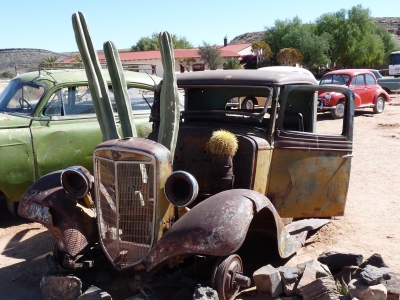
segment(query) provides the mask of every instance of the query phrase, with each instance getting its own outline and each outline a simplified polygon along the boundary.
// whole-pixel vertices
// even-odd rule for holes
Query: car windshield
[[[216,122],[220,123],[229,122],[233,122],[261,124],[267,124],[270,116],[267,110],[270,105],[269,100],[270,88],[266,87],[229,87],[194,87],[185,89],[185,110],[182,114],[182,118],[187,122]],[[251,101],[250,107],[244,104]]]
[[[42,97],[45,92],[44,87],[31,83],[25,82],[18,80],[12,80],[5,88],[0,95],[0,111],[5,112],[22,114],[27,115],[31,115],[39,101]]]
[[[332,84],[341,85],[347,85],[350,79],[350,76],[348,75],[338,74],[334,74],[330,75],[328,74],[323,77],[320,82],[320,85]]]

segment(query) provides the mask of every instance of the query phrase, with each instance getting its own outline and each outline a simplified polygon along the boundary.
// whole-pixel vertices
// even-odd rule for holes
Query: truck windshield
[[[39,101],[43,95],[45,91],[44,87],[30,83],[25,82],[18,80],[12,80],[5,88],[0,95],[0,111],[5,112],[22,114],[27,115],[31,115]]]

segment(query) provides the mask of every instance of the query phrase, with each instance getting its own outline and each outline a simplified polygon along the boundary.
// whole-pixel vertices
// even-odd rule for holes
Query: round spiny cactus
[[[211,153],[215,155],[230,156],[234,156],[238,148],[238,141],[235,135],[232,133],[225,130],[220,130],[213,132],[213,133],[208,143],[209,149]]]

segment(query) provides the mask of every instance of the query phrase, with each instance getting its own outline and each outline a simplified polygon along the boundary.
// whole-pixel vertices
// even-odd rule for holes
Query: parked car
[[[364,69],[343,69],[341,70],[332,71],[326,74],[321,78],[320,85],[341,86],[349,88],[355,95],[355,99],[354,108],[373,108],[374,113],[382,113],[385,107],[385,103],[392,101],[387,93],[377,82],[375,77],[372,72]],[[343,118],[345,102],[344,96],[340,93],[320,92],[318,95],[318,110],[322,112],[325,111],[329,111],[334,119]]]
[[[263,107],[268,99],[264,97],[257,97],[245,95],[241,96],[235,97],[229,100],[227,104],[227,108],[234,107],[238,107],[242,109],[252,110],[258,107]],[[282,71],[287,72],[289,69],[291,73],[299,73],[310,77],[310,80],[315,78],[313,74],[309,70],[302,68],[297,68],[286,66],[273,66],[269,67],[263,67],[256,70],[263,71],[267,70],[270,71]]]
[[[104,253],[117,270],[132,268],[143,271],[135,278],[140,286],[145,286],[149,272],[159,269],[162,265],[177,266],[184,259],[197,254],[197,260],[207,260],[215,266],[210,275],[212,287],[218,292],[220,299],[233,299],[241,286],[248,286],[252,280],[243,274],[243,263],[237,252],[246,241],[271,239],[282,258],[290,257],[301,246],[301,242],[286,230],[282,218],[305,218],[339,216],[344,214],[350,175],[353,141],[354,95],[349,89],[333,86],[319,86],[314,78],[289,68],[284,70],[229,70],[203,71],[177,74],[177,86],[185,91],[185,110],[180,112],[179,128],[173,154],[157,141],[161,123],[165,115],[161,102],[171,100],[161,98],[163,85],[157,88],[151,115],[153,130],[147,139],[129,138],[106,141],[98,145],[93,152],[94,167],[93,176],[83,167],[75,167],[57,171],[40,178],[25,193],[19,207],[19,215],[41,223],[51,231],[55,239],[54,256],[61,265],[68,268],[91,265],[93,249],[100,244]],[[316,129],[317,91],[341,93],[345,98],[345,111],[342,131],[336,134],[319,134]],[[243,95],[267,98],[267,103],[259,110],[225,109],[229,100]],[[224,151],[215,151],[219,144],[223,145]],[[70,141],[66,140],[58,145],[62,147]],[[217,130],[221,135],[214,139]]]
[[[373,73],[376,78],[378,83],[388,94],[400,92],[400,78],[398,77],[383,77],[379,71],[371,69],[370,71]]]
[[[84,69],[64,69],[62,70],[42,70],[23,74],[12,79],[0,95],[0,193],[6,196],[9,210],[15,214],[15,205],[29,186],[39,178],[53,171],[73,165],[81,165],[92,171],[92,154],[94,147],[102,141],[102,136],[94,109],[86,75]],[[145,125],[149,123],[150,106],[153,101],[153,96],[144,92],[154,90],[154,85],[159,82],[160,78],[141,73],[125,71],[126,79],[130,94],[135,121],[138,125],[138,132],[146,130]],[[105,78],[109,82],[108,72],[104,72]],[[109,94],[113,102],[112,89]],[[145,101],[143,97],[147,99],[149,104]]]

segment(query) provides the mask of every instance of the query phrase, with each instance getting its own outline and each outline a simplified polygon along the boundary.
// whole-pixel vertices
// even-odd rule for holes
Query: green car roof
[[[56,85],[68,83],[72,83],[87,82],[87,77],[84,69],[57,69],[53,70],[44,70],[25,73],[16,77],[12,80],[19,80],[31,82],[35,82],[46,86],[50,88]],[[132,83],[136,85],[150,86],[154,86],[154,83],[158,84],[162,78],[144,73],[135,72],[131,71],[124,71],[125,79],[127,84]],[[103,69],[103,73],[104,77],[107,82],[111,82],[108,71],[105,69]]]

